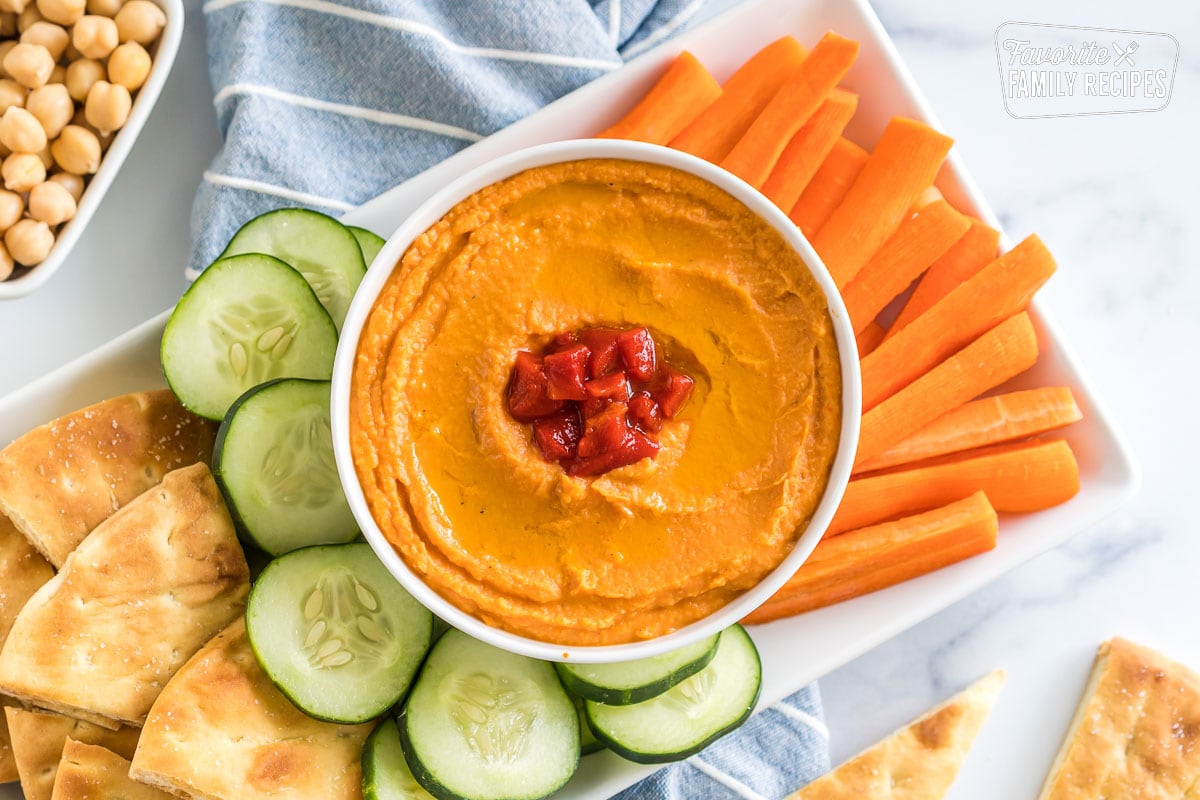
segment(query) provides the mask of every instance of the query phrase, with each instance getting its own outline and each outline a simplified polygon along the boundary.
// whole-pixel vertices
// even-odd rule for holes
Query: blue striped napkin
[[[240,224],[259,213],[284,205],[308,206],[337,216],[623,63],[682,29],[701,12],[705,0],[235,0],[207,0],[204,9],[214,102],[225,144],[204,177],[194,203],[191,277],[213,260]],[[782,797],[828,769],[828,738],[815,685],[754,716],[749,723],[692,758],[666,768],[618,795],[622,798],[737,798],[757,800]]]

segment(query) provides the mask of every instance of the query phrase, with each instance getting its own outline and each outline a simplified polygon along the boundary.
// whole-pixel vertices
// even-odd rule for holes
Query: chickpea
[[[66,69],[65,84],[71,99],[83,103],[94,82],[105,79],[105,68],[99,61],[91,59],[82,59],[72,62]]]
[[[47,84],[65,84],[66,67],[60,64],[55,64],[47,80]]]
[[[13,153],[5,158],[0,167],[0,175],[3,179],[5,188],[11,191],[20,192],[26,192],[46,179],[46,169],[39,156],[35,153]]]
[[[115,134],[112,132],[102,132],[90,123],[87,119],[86,110],[84,106],[80,106],[69,124],[81,127],[95,135],[100,144],[102,152],[107,150]]]
[[[29,213],[32,218],[46,223],[51,226],[55,226],[73,218],[77,209],[76,200],[66,188],[55,182],[48,181],[34,187],[29,194]]]
[[[51,145],[51,152],[57,164],[67,171],[78,174],[92,174],[98,169],[101,155],[101,144],[96,135],[82,126],[70,124],[63,129],[58,138]]]
[[[4,113],[9,107],[23,107],[27,101],[27,90],[15,81],[10,78],[0,79],[0,114]]]
[[[49,83],[30,92],[25,100],[24,108],[30,112],[41,124],[47,137],[51,139],[56,138],[70,121],[75,110],[67,86],[60,83]]]
[[[88,14],[92,14],[104,16],[112,18],[117,14],[123,4],[124,0],[86,0],[86,9]]]
[[[36,44],[42,44],[50,53],[53,60],[57,62],[62,56],[71,38],[67,31],[62,26],[46,21],[38,21],[25,30],[20,37],[20,42]]]
[[[13,106],[9,108],[0,119],[0,141],[13,152],[26,153],[37,153],[46,147],[47,143],[46,133],[38,118],[27,109]]]
[[[54,235],[49,226],[44,222],[32,219],[22,219],[15,224],[4,234],[4,243],[14,261],[25,266],[33,266],[40,263],[49,255],[54,243]]]
[[[19,32],[19,15],[25,8],[28,0],[0,0],[0,12],[7,14],[13,14],[15,18],[14,23],[16,30],[15,32]],[[4,34],[8,36],[13,34]]]
[[[120,42],[135,41],[143,45],[147,45],[154,41],[166,23],[166,16],[161,8],[149,0],[128,0],[117,13],[114,19],[118,28]]]
[[[126,123],[130,112],[132,101],[129,91],[122,85],[99,81],[94,84],[87,97],[85,105],[86,120],[102,134],[118,130]]]
[[[3,67],[3,58],[20,42],[14,38],[6,41],[0,42],[0,76],[5,77],[10,77],[7,72]]]
[[[71,25],[77,22],[85,13],[85,0],[36,0],[37,8],[44,18],[62,25]]]
[[[44,46],[37,44],[19,43],[4,56],[3,63],[4,68],[12,78],[22,85],[31,88],[36,88],[45,84],[53,71],[55,65],[50,53]]]
[[[80,201],[85,187],[84,179],[79,175],[67,172],[59,172],[52,175],[48,178],[48,182],[52,182],[63,186],[71,195],[77,203]]]
[[[135,91],[143,85],[149,74],[152,64],[151,57],[143,46],[136,42],[130,41],[118,46],[109,57],[107,68],[108,78],[111,83],[122,85],[131,92]]]
[[[4,281],[11,275],[15,268],[15,262],[2,242],[0,242],[0,282]]]
[[[17,15],[10,11],[0,12],[0,36],[5,37],[13,37],[17,35]]]
[[[95,59],[104,59],[114,50],[118,43],[118,26],[111,18],[93,15],[89,15],[80,19],[74,26],[73,31],[72,42],[77,50],[85,57]]]
[[[38,9],[35,3],[24,0],[17,0],[23,8],[19,13],[17,23],[18,31],[22,33],[35,22],[43,20],[44,18]]]
[[[25,202],[21,195],[15,192],[0,189],[0,230],[7,230],[21,218],[25,209]]]

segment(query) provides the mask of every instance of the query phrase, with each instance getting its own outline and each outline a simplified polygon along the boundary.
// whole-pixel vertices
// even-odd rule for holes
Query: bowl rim
[[[710,636],[737,622],[777,591],[808,557],[829,525],[849,481],[859,434],[861,411],[861,379],[854,331],[837,286],[809,241],[776,205],[747,183],[718,166],[686,153],[658,145],[614,139],[574,139],[526,147],[468,170],[429,197],[400,224],[373,261],[354,296],[342,327],[333,369],[331,393],[331,423],[336,465],[350,508],[364,536],[390,573],[421,603],[446,622],[476,638],[510,652],[551,661],[579,663],[609,663],[659,655]],[[617,159],[674,167],[703,179],[735,198],[778,231],[803,260],[825,296],[833,326],[842,375],[841,431],[827,486],[808,525],[786,557],[763,580],[716,611],[670,633],[650,639],[607,645],[572,645],[534,639],[494,627],[453,605],[410,569],[383,534],[368,508],[353,462],[349,433],[349,404],[353,366],[363,326],[393,268],[414,239],[430,227],[461,200],[487,186],[531,168],[584,159]]]

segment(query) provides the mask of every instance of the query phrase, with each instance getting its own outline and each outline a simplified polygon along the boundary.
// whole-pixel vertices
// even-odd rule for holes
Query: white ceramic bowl
[[[21,274],[0,282],[0,300],[21,297],[39,288],[58,271],[95,212],[137,138],[159,96],[178,51],[184,24],[184,11],[181,0],[153,0],[166,14],[166,23],[153,50],[151,71],[142,87],[137,91],[128,119],[113,139],[103,156],[99,169],[91,178],[78,204],[76,215],[57,232],[55,243],[47,259],[30,269],[16,267]]]
[[[400,225],[376,258],[354,297],[342,330],[334,367],[331,410],[335,457],[349,503],[364,535],[388,569],[412,595],[446,622],[479,639],[510,651],[542,659],[583,663],[613,662],[658,655],[708,636],[738,621],[772,595],[799,567],[815,547],[832,518],[848,482],[859,433],[861,410],[861,384],[855,339],[839,292],[813,248],[786,215],[751,186],[720,168],[682,152],[654,145],[618,140],[585,139],[551,143],[520,150],[469,171],[432,196]],[[842,430],[827,489],[811,521],[788,556],[762,582],[712,614],[665,636],[646,640],[606,646],[579,646],[536,640],[493,627],[453,606],[415,574],[395,551],[371,516],[354,468],[349,439],[349,403],[352,368],[362,327],[390,273],[412,241],[465,197],[489,185],[530,168],[561,162],[597,158],[614,158],[665,165],[698,175],[734,197],[778,230],[809,267],[825,295],[833,322],[843,378]]]

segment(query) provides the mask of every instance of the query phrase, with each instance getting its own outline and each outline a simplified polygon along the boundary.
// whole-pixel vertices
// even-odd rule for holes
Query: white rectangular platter
[[[1036,514],[1003,518],[999,545],[994,551],[887,590],[821,610],[751,629],[764,663],[763,708],[978,589],[1026,561],[1058,545],[1113,511],[1135,492],[1139,478],[1134,460],[1045,308],[1035,308],[1042,354],[1038,366],[1018,380],[1019,385],[1070,385],[1086,416],[1065,432],[1080,461],[1082,488],[1079,495],[1064,505]],[[783,34],[791,34],[809,46],[830,28],[862,43],[859,59],[843,84],[860,94],[859,110],[846,135],[864,146],[872,147],[890,116],[904,115],[938,125],[866,0],[750,0],[430,169],[346,215],[346,221],[389,235],[423,199],[469,168],[515,149],[549,141],[588,136],[610,124],[641,95],[681,49],[689,49],[722,80],[754,51]],[[115,394],[165,385],[158,367],[158,341],[167,316],[163,314],[31,385],[0,400],[0,444],[51,418]],[[605,798],[653,770],[626,763],[609,752],[585,758],[577,775],[558,798]],[[938,181],[942,191],[955,206],[1000,227],[957,155],[952,154]],[[20,797],[18,789],[2,787],[0,800]]]

